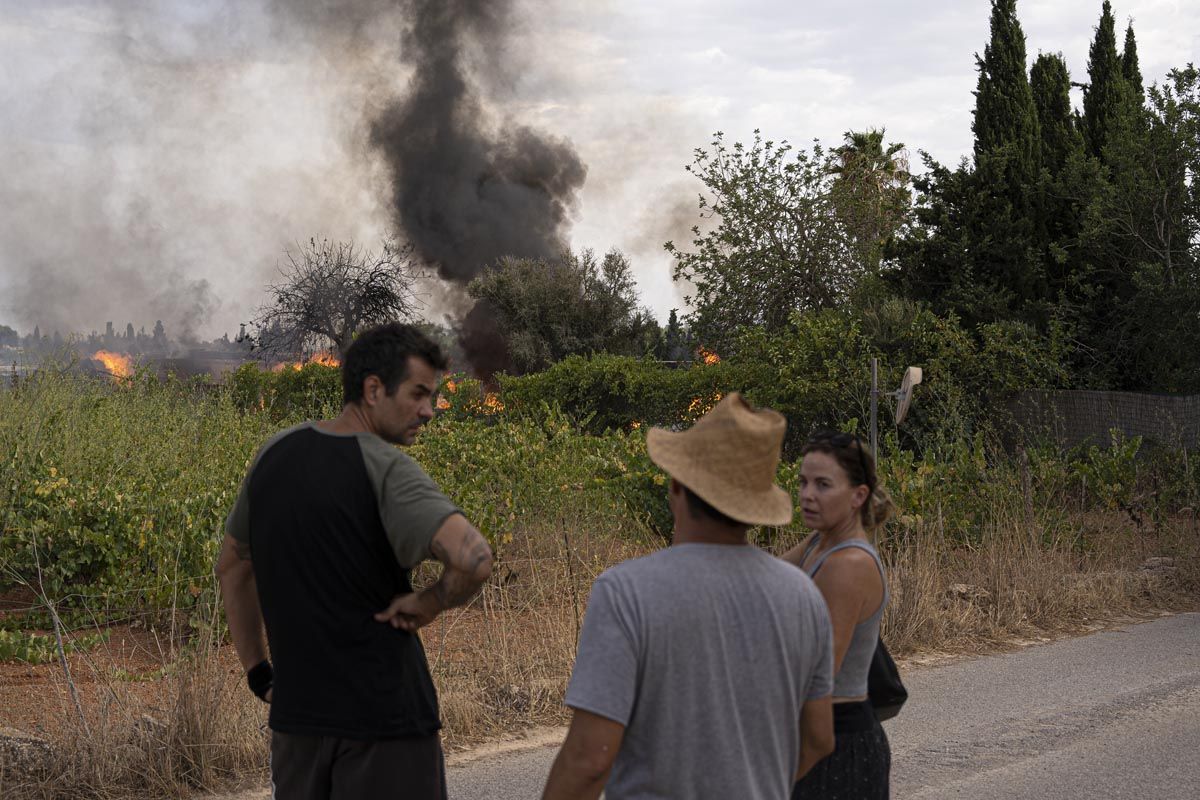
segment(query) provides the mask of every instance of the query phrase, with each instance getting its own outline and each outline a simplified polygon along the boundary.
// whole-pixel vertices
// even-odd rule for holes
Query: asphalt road
[[[946,798],[1045,798],[1051,800],[1111,798],[1200,799],[1200,614],[1184,614],[962,663],[905,673],[911,699],[900,715],[885,725],[893,749],[893,798],[931,800]],[[539,796],[556,749],[551,746],[472,761],[449,769],[451,800],[528,800]]]

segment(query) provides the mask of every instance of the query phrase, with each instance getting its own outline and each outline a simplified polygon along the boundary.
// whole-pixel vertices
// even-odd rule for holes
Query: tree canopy
[[[650,313],[640,306],[630,263],[621,251],[611,250],[599,261],[591,249],[577,254],[565,253],[557,260],[503,258],[472,281],[467,288],[473,299],[486,303],[507,346],[510,365],[519,374],[541,369],[569,355],[605,352],[626,355],[644,355],[658,347],[658,327]]]
[[[674,279],[690,285],[691,326],[700,343],[720,348],[731,345],[739,328],[758,326],[769,330],[782,328],[794,312],[834,307],[845,302],[870,265],[864,262],[877,257],[880,239],[897,225],[904,197],[896,188],[908,175],[895,159],[900,146],[883,147],[881,131],[857,139],[851,134],[841,150],[830,153],[817,142],[808,150],[796,149],[786,141],[765,140],[757,130],[750,145],[727,144],[722,132],[716,133],[708,149],[698,148],[688,172],[700,179],[706,192],[698,197],[699,216],[716,224],[705,232],[695,225],[690,250],[668,241],[664,247],[675,258]]]
[[[280,268],[281,280],[268,288],[269,301],[260,308],[254,323],[254,344],[265,352],[279,358],[290,359],[319,351],[332,350],[339,354],[349,347],[355,334],[369,326],[389,321],[413,319],[420,305],[413,286],[424,273],[411,257],[411,247],[385,241],[377,254],[354,243],[310,239],[308,243],[286,251],[284,263]]]
[[[1200,390],[1198,237],[1196,119],[1200,116],[1194,67],[1173,70],[1162,84],[1143,89],[1134,30],[1127,27],[1123,52],[1118,53],[1112,5],[1105,1],[1091,46],[1081,114],[1071,109],[1069,72],[1060,55],[1040,54],[1029,72],[1033,124],[1018,123],[1029,115],[1023,76],[1006,67],[1024,54],[1013,2],[993,1],[992,36],[981,63],[977,96],[975,163],[948,169],[925,157],[927,172],[913,182],[918,189],[913,222],[895,249],[890,281],[902,294],[976,325],[1008,320],[1024,323],[1048,335],[1062,330],[1070,344],[1068,360],[1074,384],[1081,387],[1179,391]],[[1036,173],[1025,162],[1029,131],[1037,131],[1040,160]]]

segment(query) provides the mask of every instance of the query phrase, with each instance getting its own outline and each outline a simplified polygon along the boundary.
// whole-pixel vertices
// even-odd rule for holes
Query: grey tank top
[[[832,697],[859,697],[867,694],[869,667],[879,639],[880,620],[890,597],[882,563],[876,551],[870,543],[860,539],[852,539],[830,548],[805,570],[813,578],[829,556],[840,550],[855,547],[866,551],[873,557],[880,572],[883,588],[883,598],[876,612],[856,625],[842,664],[834,679]],[[819,544],[820,534],[816,534],[802,555],[802,562]]]

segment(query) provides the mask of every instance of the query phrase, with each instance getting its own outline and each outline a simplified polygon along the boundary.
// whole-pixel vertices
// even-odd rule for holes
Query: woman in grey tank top
[[[834,635],[835,676],[833,694],[836,746],[834,752],[814,765],[794,787],[792,799],[817,798],[824,800],[875,800],[889,797],[890,747],[867,697],[867,674],[878,639],[880,620],[889,597],[882,565],[870,539],[870,533],[890,516],[893,506],[885,490],[879,487],[873,454],[856,435],[830,432],[816,435],[804,446],[799,484],[800,506],[805,523],[814,533],[781,557],[805,570],[821,590],[829,609]]]

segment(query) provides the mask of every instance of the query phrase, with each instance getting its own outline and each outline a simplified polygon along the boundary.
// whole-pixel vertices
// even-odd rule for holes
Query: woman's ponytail
[[[895,504],[886,489],[881,486],[876,485],[861,510],[864,528],[868,532],[872,532],[882,526],[892,517],[896,510]]]

